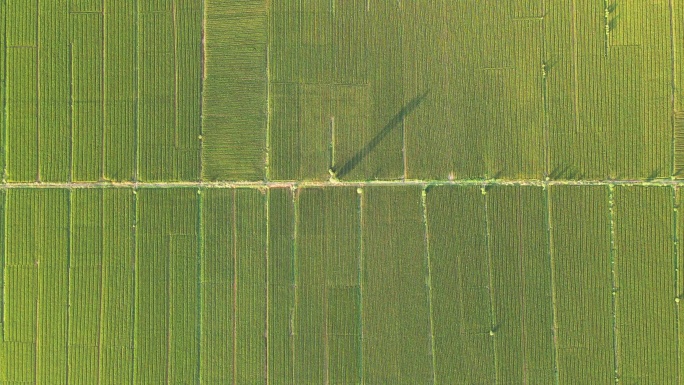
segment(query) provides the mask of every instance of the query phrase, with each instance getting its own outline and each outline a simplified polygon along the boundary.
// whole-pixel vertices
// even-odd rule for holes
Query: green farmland
[[[501,384],[684,384],[684,161],[684,1],[677,0],[0,0],[0,384],[324,384]]]

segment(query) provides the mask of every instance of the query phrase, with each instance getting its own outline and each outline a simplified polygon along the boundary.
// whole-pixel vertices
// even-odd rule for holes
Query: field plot
[[[2,15],[17,21],[3,27],[3,129],[3,148],[6,153],[7,180],[54,182],[116,180],[198,180],[200,173],[202,46],[202,2],[182,0],[166,0],[157,2],[103,1],[70,1],[66,0],[35,2],[13,1],[3,2],[6,11]]]
[[[208,189],[200,194],[202,215],[201,230],[202,245],[201,268],[201,303],[200,370],[199,375],[201,383],[229,383],[234,381],[235,364],[234,315],[235,254],[233,246],[235,236],[234,191],[227,189]]]
[[[102,261],[103,253],[103,190],[88,189],[71,191],[70,201],[70,240],[68,297],[69,301],[68,317],[69,321],[68,340],[68,367],[69,377],[75,382],[98,383],[101,319],[103,281],[102,277],[103,269]]]
[[[73,19],[69,14],[69,0],[56,0],[38,2],[38,67],[37,73],[39,102],[38,111],[38,149],[39,153],[38,166],[38,179],[45,181],[60,181],[69,180],[71,161],[70,155],[71,145],[70,109],[71,73],[72,57],[70,57],[69,45],[83,48],[70,42],[70,31],[66,28]],[[100,152],[100,148],[89,143],[90,151]],[[96,44],[91,47],[101,53],[101,50]],[[79,100],[83,100],[83,94],[79,94]],[[94,35],[99,37],[99,31]],[[95,121],[99,115],[94,115]],[[77,71],[81,67],[75,67]]]
[[[332,120],[331,109],[332,39],[332,11],[331,2],[318,0],[313,2],[284,1],[272,3],[269,12],[269,92],[270,96],[269,153],[269,178],[279,180],[323,179],[328,177],[328,169],[331,165],[330,153]]]
[[[138,79],[140,100],[138,115],[138,141],[139,147],[138,164],[139,180],[199,180],[199,137],[200,133],[199,118],[199,101],[191,98],[197,98],[201,80],[201,68],[196,50],[201,43],[201,3],[176,0],[139,3],[138,58],[139,75]]]
[[[233,238],[235,254],[235,271],[236,275],[234,304],[235,314],[235,358],[236,368],[235,382],[240,383],[262,384],[266,382],[266,345],[265,333],[267,304],[266,299],[267,288],[266,281],[266,219],[265,210],[266,196],[265,191],[253,189],[237,189],[235,193],[234,209],[236,213],[234,225],[235,233]]]
[[[363,383],[402,383],[423,384],[432,382],[433,376],[427,274],[426,248],[420,188],[388,188],[371,187],[362,189],[362,266],[363,272],[362,283]]]
[[[6,60],[6,151],[6,179],[17,181],[36,181],[38,176],[38,94],[36,73],[37,69],[37,52],[35,40],[31,41],[10,41],[10,31],[14,28],[8,28]],[[7,15],[13,16],[11,8]],[[19,15],[15,16],[19,19],[23,18]]]
[[[234,381],[241,383],[262,383],[266,381],[266,350],[265,345],[267,297],[266,266],[266,195],[262,191],[250,189],[226,190],[208,190],[202,193],[202,210],[204,217],[202,224],[203,253],[202,258],[202,301],[200,353],[200,379],[207,383]]]
[[[352,18],[359,18],[358,25],[351,24],[364,34],[365,42],[359,49],[365,48],[365,60],[364,77],[359,80],[363,86],[356,88],[360,94],[352,99],[368,106],[340,112],[342,122],[346,119],[348,123],[335,128],[335,162],[333,166],[338,178],[353,179],[398,179],[404,176],[402,117],[410,108],[405,105],[409,102],[404,100],[402,78],[402,14],[397,3],[377,2],[370,7],[362,2],[357,1],[335,10],[340,13],[340,29],[347,27]],[[350,60],[346,56],[338,57],[338,53],[345,55],[345,50],[336,48],[334,61]],[[361,123],[349,122],[351,117],[359,119]],[[358,111],[359,117],[349,114],[353,111]],[[337,39],[336,44],[345,45]]]
[[[7,194],[5,275],[4,328],[4,341],[8,348],[21,350],[23,357],[31,364],[19,366],[29,370],[14,371],[12,379],[8,377],[6,381],[66,382],[67,358],[66,360],[68,327],[67,303],[68,299],[69,221],[69,194],[67,190],[13,190]],[[12,367],[12,362],[5,362],[1,371],[6,372]]]
[[[104,102],[104,132],[103,147],[107,155],[103,167],[105,179],[114,180],[132,180],[136,177],[137,125],[137,41],[137,2],[126,0],[103,0],[105,9],[103,30],[104,74],[103,98]]]
[[[194,189],[140,190],[137,195],[135,278],[135,321],[134,382],[188,382],[195,378],[195,368],[197,360],[196,335],[200,322],[197,316],[197,302],[199,295],[196,283],[198,279],[197,258],[197,195]]]
[[[548,230],[544,190],[540,188],[530,187],[495,187],[486,193],[491,257],[493,324],[497,374],[496,381],[503,383],[554,383],[553,318],[551,276],[551,267],[548,250]]]
[[[134,236],[135,222],[135,196],[131,189],[110,189],[102,191],[101,216],[102,220],[101,231],[102,236],[101,278],[99,357],[99,380],[101,384],[119,384],[122,378],[133,380],[134,315],[136,311],[134,286],[135,242]],[[72,234],[72,243],[77,243]]]
[[[677,378],[680,382],[684,375],[683,367],[684,361],[684,355],[681,354],[684,348],[684,309],[681,302],[684,297],[684,269],[682,266],[684,263],[684,250],[679,243],[684,237],[684,216],[678,211],[682,206],[682,194],[680,188],[678,187],[673,190],[673,196],[674,200],[673,205],[675,221],[675,249],[676,253],[675,258],[675,297],[677,329],[677,360],[676,364],[678,368],[677,374]]]
[[[331,131],[334,120],[330,112],[332,99],[331,89],[330,85],[282,83],[271,83],[270,88],[273,108],[271,116],[270,131],[269,178],[276,180],[313,180],[328,179],[328,170],[332,164],[331,153]]]
[[[673,45],[673,63],[674,101],[674,110],[677,112],[684,112],[684,66],[682,62],[684,58],[684,27],[680,21],[684,18],[684,5],[680,2],[670,2],[672,14],[670,15],[672,28],[672,33],[671,37]]]
[[[7,124],[5,107],[7,94],[6,73],[6,58],[7,54],[6,39],[6,35],[7,15],[8,9],[6,1],[0,1],[0,52],[2,52],[3,58],[0,62],[0,106],[4,106],[0,110],[0,167],[2,170],[2,180],[5,181],[6,177],[5,173],[6,171],[6,122]]]
[[[71,119],[71,132],[66,132],[61,136],[66,139],[72,138],[73,153],[69,162],[59,168],[71,172],[57,180],[75,180],[96,181],[104,178],[103,168],[104,150],[103,116],[104,112],[103,86],[104,61],[103,25],[104,19],[101,9],[93,9],[85,7],[86,11],[70,13],[71,35],[69,58],[70,95],[69,106],[73,115]],[[41,125],[41,138],[43,129]],[[41,92],[41,101],[43,96]]]
[[[203,140],[202,177],[207,180],[259,180],[264,178],[268,100],[267,68],[268,20],[266,2],[262,0],[248,3],[235,0],[207,0],[205,6],[205,49],[202,102],[202,136]]]
[[[458,178],[488,177],[521,178],[539,178],[544,171],[543,110],[541,81],[542,71],[541,11],[531,6],[522,12],[518,1],[503,5],[490,1],[471,1],[459,2],[439,1],[428,7],[416,2],[404,5],[403,43],[404,51],[404,94],[406,100],[427,93],[421,104],[405,116],[407,172],[410,178],[433,179],[446,179],[450,174]]]
[[[671,175],[671,91],[667,89],[672,83],[669,12],[666,2],[646,3],[634,1],[609,4],[607,15],[604,4],[579,1],[574,3],[562,2],[550,2],[548,12],[552,16],[546,25],[547,39],[555,42],[546,45],[547,87],[549,118],[549,145],[550,163],[548,173],[554,179],[646,178],[662,177]]]
[[[268,254],[267,279],[268,283],[267,306],[268,316],[267,320],[268,362],[267,370],[269,383],[276,384],[287,384],[294,383],[294,336],[291,322],[294,313],[295,301],[295,289],[294,230],[295,226],[294,205],[294,197],[291,189],[270,189],[268,200]]]
[[[306,188],[298,191],[296,258],[296,298],[294,323],[295,344],[294,348],[295,366],[295,383],[357,383],[361,381],[361,325],[359,261],[360,235],[359,200],[356,188]]]
[[[678,376],[676,304],[673,298],[677,295],[673,286],[674,239],[673,228],[672,191],[666,188],[628,187],[616,187],[614,193],[615,258],[617,343],[618,351],[618,374],[622,382],[678,383]]]
[[[554,270],[555,336],[557,354],[558,376],[561,383],[571,383],[573,379],[582,378],[594,383],[613,383],[615,375],[614,326],[612,294],[611,233],[608,188],[603,186],[588,187],[564,186],[550,188],[548,200],[551,234],[551,258]]]
[[[434,187],[427,191],[426,199],[429,249],[431,272],[434,343],[435,383],[492,383],[496,381],[495,350],[495,337],[488,333],[494,329],[490,296],[490,276],[487,237],[487,225],[485,207],[485,198],[478,187]],[[452,361],[451,357],[461,357]]]

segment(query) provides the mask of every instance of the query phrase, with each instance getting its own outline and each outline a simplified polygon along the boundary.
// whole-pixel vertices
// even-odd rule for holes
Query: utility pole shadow
[[[340,166],[334,165],[331,170],[332,174],[337,178],[342,178],[356,168],[361,161],[366,158],[383,139],[397,126],[402,122],[405,117],[419,106],[429,93],[429,89],[422,94],[415,97],[400,110],[397,114],[393,116],[377,135],[370,140],[363,148],[356,153],[348,160]]]

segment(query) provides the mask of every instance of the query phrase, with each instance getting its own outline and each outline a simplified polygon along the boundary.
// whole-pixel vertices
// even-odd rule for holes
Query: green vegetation
[[[267,103],[268,98],[267,69],[268,23],[266,1],[262,0],[250,2],[235,0],[205,0],[205,50],[202,97],[203,178],[209,180],[258,180],[264,177],[266,143]]]
[[[361,366],[361,331],[359,259],[359,228],[358,195],[355,188],[309,188],[298,191],[296,262],[296,302],[294,322],[295,346],[295,383],[360,383]]]
[[[574,186],[550,187],[548,195],[551,261],[553,272],[554,327],[555,333],[554,340],[557,357],[558,378],[560,383],[571,383],[576,379],[582,379],[592,383],[613,383],[615,376],[613,299],[612,301],[613,283],[611,249],[611,228],[609,206],[608,188],[601,186],[578,187]]]
[[[104,16],[104,77],[103,98],[105,107],[104,122],[104,141],[103,146],[105,153],[110,155],[104,162],[104,178],[114,180],[133,180],[137,175],[136,156],[137,140],[136,136],[137,128],[137,60],[138,56],[137,41],[137,3],[129,0],[104,0],[104,6],[107,11]]]
[[[99,54],[96,58],[101,58],[101,15],[94,15],[83,19],[80,14],[69,14],[69,1],[64,0],[38,2],[37,45],[38,115],[37,130],[38,162],[38,180],[51,181],[63,181],[69,179],[72,169],[79,173],[73,177],[88,175],[91,167],[97,166],[98,162],[93,162],[101,152],[101,143],[90,140],[90,136],[98,131],[95,127],[101,127],[101,100],[94,97],[89,90],[100,91],[97,73],[101,73],[101,61],[94,60],[93,50]],[[84,142],[74,141],[74,153],[88,152],[83,162],[73,163],[70,157],[71,135],[72,131],[74,139],[84,138]],[[91,102],[96,102],[100,109],[91,108]],[[70,33],[66,27],[70,24],[75,33]],[[80,160],[80,156],[73,156],[76,161]]]
[[[362,290],[363,382],[368,383],[431,383],[433,376],[428,293],[429,289],[426,284],[427,266],[421,190],[417,188],[383,188],[371,187],[363,189],[361,206],[362,214],[362,251],[363,265]]]
[[[103,120],[104,108],[103,89],[102,85],[104,68],[103,55],[103,17],[99,10],[80,13],[71,13],[65,22],[71,21],[71,42],[68,60],[69,70],[64,78],[64,82],[67,86],[65,95],[57,100],[69,100],[69,106],[72,112],[71,121],[71,130],[61,134],[62,140],[69,140],[71,135],[72,158],[56,169],[61,170],[71,170],[71,175],[63,176],[56,180],[77,180],[96,181],[103,178]],[[63,146],[62,152],[68,157],[69,146]],[[68,121],[65,121],[62,127],[68,127]],[[43,126],[40,126],[42,141]],[[44,97],[41,92],[41,102]]]
[[[621,380],[629,382],[678,383],[677,373],[678,353],[676,312],[673,291],[673,222],[672,195],[669,189],[651,189],[644,187],[616,187],[614,193],[616,304],[618,374]]]
[[[551,65],[548,71],[548,106],[550,115],[549,132],[550,174],[563,179],[588,178],[640,178],[669,176],[671,172],[671,90],[672,79],[669,20],[667,2],[649,5],[630,1],[607,4],[616,9],[609,16],[608,22],[598,23],[598,18],[605,15],[605,5],[601,3],[573,2],[551,2],[548,12],[552,15],[546,31],[560,39],[546,46],[551,50],[544,60]]]
[[[489,233],[489,247],[491,255],[492,302],[495,351],[497,366],[497,382],[508,383],[554,383],[554,355],[552,334],[548,331],[553,329],[553,313],[551,293],[551,266],[548,252],[549,248],[548,229],[544,192],[541,188],[530,187],[496,188],[486,193]]]
[[[142,180],[199,180],[199,146],[200,124],[199,91],[202,73],[199,51],[201,43],[201,8],[199,2],[165,0],[156,2],[140,2],[138,12],[138,94],[140,99],[138,107],[138,178]]]
[[[0,0],[0,257],[0,384],[138,384],[470,384],[683,383],[684,215],[679,214],[684,171],[683,2],[660,0],[373,1],[357,0]]]
[[[287,384],[294,383],[294,337],[291,322],[295,307],[294,264],[294,197],[292,191],[288,189],[270,189],[268,193],[268,261],[267,272],[268,292],[267,296],[268,326],[268,365],[267,372],[270,383],[275,384]]]
[[[134,316],[136,312],[135,291],[135,230],[136,200],[130,189],[111,189],[102,191],[102,224],[101,295],[99,352],[99,379],[102,384],[119,384],[122,378],[133,380],[134,327]],[[79,243],[77,238],[72,244]]]
[[[46,189],[41,191],[23,190],[13,190],[8,193],[6,207],[6,234],[5,281],[6,285],[4,339],[6,346],[18,348],[24,346],[22,355],[30,364],[20,366],[29,371],[17,371],[8,381],[33,381],[42,382],[65,380],[67,367],[68,331],[69,317],[65,308],[69,294],[69,194],[68,190]],[[24,349],[27,343],[34,344],[33,349]]]
[[[495,329],[492,317],[490,286],[490,274],[487,238],[487,221],[485,207],[485,198],[478,187],[434,187],[427,191],[426,198],[429,248],[431,271],[434,341],[435,383],[453,383],[494,382],[496,377],[495,350],[494,336],[489,334]],[[460,357],[457,361],[448,357]]]
[[[68,312],[69,327],[68,332],[68,365],[69,377],[77,382],[98,383],[98,360],[100,341],[102,299],[103,267],[102,261],[103,253],[103,190],[77,190],[70,193],[70,238],[68,296],[69,307]]]
[[[196,336],[199,320],[197,316],[197,301],[199,297],[196,284],[199,272],[195,260],[197,256],[197,195],[195,189],[142,189],[137,194],[135,274],[134,369],[134,382],[187,382],[195,378],[195,367],[197,360]]]
[[[234,190],[222,189],[208,189],[201,192],[202,210],[201,232],[202,240],[201,269],[201,307],[200,366],[199,376],[202,383],[231,383],[234,377],[234,331],[235,319],[234,315],[235,253],[233,248],[235,233]]]

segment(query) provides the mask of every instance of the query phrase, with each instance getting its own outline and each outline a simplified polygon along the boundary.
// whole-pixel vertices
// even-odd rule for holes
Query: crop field
[[[678,301],[682,280],[675,234],[682,234],[678,188],[667,186],[493,186],[443,185],[420,187],[359,185],[346,187],[258,188],[8,188],[3,193],[3,212],[2,381],[13,382],[136,383],[476,383],[573,383],[576,378],[598,383],[614,382],[678,383],[682,331]]]
[[[684,216],[681,212],[684,173],[684,2],[676,0],[414,0],[0,0],[0,384],[684,384]]]

